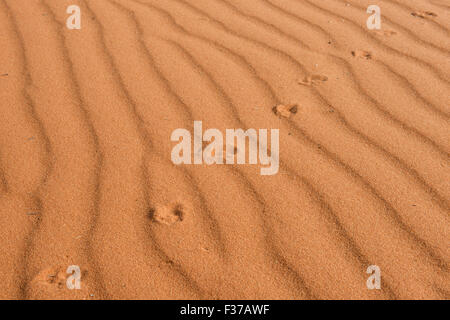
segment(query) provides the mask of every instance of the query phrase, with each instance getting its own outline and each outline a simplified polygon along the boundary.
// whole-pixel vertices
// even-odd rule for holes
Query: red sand
[[[373,1],[351,0],[0,0],[0,288],[0,299],[449,299],[450,172],[449,168],[450,12],[448,0],[376,0],[382,11],[382,30],[371,31],[366,28],[367,8]],[[171,133],[178,128],[192,129],[193,120],[201,120],[207,128],[257,128],[280,129],[280,172],[272,176],[261,176],[257,165],[174,165],[171,160]],[[82,14],[82,30],[66,29],[67,6],[79,4]],[[68,265],[81,266],[81,290],[69,290],[65,284]],[[381,267],[382,290],[367,290],[368,265]],[[285,108],[285,116],[274,114],[274,106],[298,106],[292,114]]]

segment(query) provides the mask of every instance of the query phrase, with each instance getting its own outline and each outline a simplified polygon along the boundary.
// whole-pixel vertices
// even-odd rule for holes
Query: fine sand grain
[[[0,299],[450,299],[450,1],[443,0],[0,0]],[[278,175],[262,176],[257,165],[173,165],[171,133],[179,127],[192,131],[194,120],[202,121],[205,128],[280,129],[280,167]],[[374,3],[381,7],[382,30],[368,30],[366,8]],[[68,5],[78,5],[82,11],[81,30],[69,30],[66,25]],[[81,290],[68,290],[66,268],[74,265],[81,268]],[[381,268],[381,290],[369,290],[366,285],[370,264]]]

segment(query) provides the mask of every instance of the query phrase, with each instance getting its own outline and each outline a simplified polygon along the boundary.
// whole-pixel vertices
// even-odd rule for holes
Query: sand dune
[[[351,0],[0,0],[0,243],[2,251],[0,299],[450,299],[450,158],[450,3],[443,0],[381,0],[382,30],[368,30],[366,8],[375,1]],[[202,121],[205,128],[279,129],[280,173],[264,177],[256,165],[175,165],[171,160],[171,133],[178,128],[192,129],[195,120]],[[68,30],[66,7],[75,4],[82,9],[82,30]],[[382,290],[368,290],[366,283],[370,264],[381,267]],[[66,268],[73,265],[81,267],[81,290],[68,290]]]

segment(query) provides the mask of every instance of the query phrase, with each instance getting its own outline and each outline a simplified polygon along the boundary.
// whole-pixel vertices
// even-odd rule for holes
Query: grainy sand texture
[[[0,299],[450,299],[450,0],[0,0]],[[203,129],[279,129],[279,172],[272,175],[260,175],[261,164],[174,164],[170,156],[175,144],[170,137],[178,127],[193,132],[194,121],[202,121]],[[367,268],[373,264],[381,269],[381,289],[367,289]],[[381,30],[368,30],[369,4],[381,7]],[[67,287],[68,266],[80,266],[81,288],[72,290]],[[81,8],[81,29],[68,29],[69,5]]]

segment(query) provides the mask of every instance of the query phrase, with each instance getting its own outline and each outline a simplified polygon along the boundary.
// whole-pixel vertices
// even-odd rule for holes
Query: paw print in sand
[[[397,34],[397,32],[390,30],[375,30],[372,32],[379,36],[382,36],[389,37]]]
[[[417,17],[424,19],[428,17],[437,17],[437,14],[434,13],[429,11],[416,11],[411,13],[412,16]]]
[[[59,289],[65,288],[66,282],[69,275],[60,267],[53,267],[51,268],[47,268],[43,270],[36,275],[31,282],[35,285],[40,286],[53,287]]]
[[[328,81],[328,77],[323,75],[314,74],[309,76],[308,76],[302,80],[299,80],[298,83],[302,85],[310,86],[322,83]]]
[[[370,60],[372,58],[372,54],[370,52],[362,50],[356,50],[351,52],[354,57],[363,59]]]
[[[71,290],[67,285],[67,281],[72,274],[66,272],[68,268],[60,265],[45,268],[40,271],[32,279],[27,286],[27,296],[31,299],[64,299],[68,298],[83,299],[93,298],[87,281],[88,271],[82,268],[81,271],[80,280],[81,288],[76,290]]]
[[[167,225],[172,225],[179,222],[183,221],[185,217],[186,209],[182,204],[178,203],[170,203],[172,204],[163,205],[159,204],[151,208],[149,215],[152,220],[157,223]]]
[[[289,105],[291,106],[281,105],[282,104],[275,106],[272,109],[273,113],[281,117],[289,118],[294,114],[296,114],[298,110],[298,106],[296,105]]]

